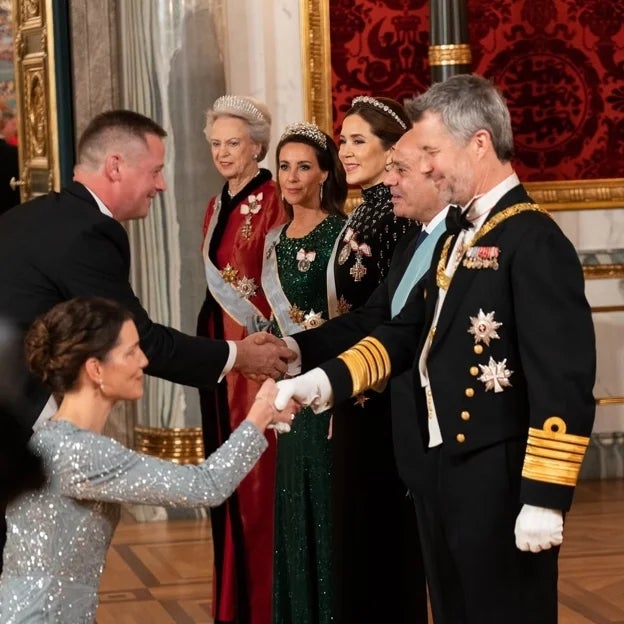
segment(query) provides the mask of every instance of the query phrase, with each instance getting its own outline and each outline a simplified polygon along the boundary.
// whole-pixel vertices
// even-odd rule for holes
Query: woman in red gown
[[[208,286],[204,303],[198,317],[198,335],[229,340],[242,340],[247,334],[267,327],[270,310],[261,287],[261,274],[264,240],[267,231],[286,220],[270,172],[257,164],[266,156],[270,134],[271,116],[265,105],[250,97],[226,95],[217,99],[207,114],[205,132],[216,168],[226,181],[220,193],[209,201],[204,220],[203,255]],[[226,504],[211,510],[215,568],[213,598],[215,624],[270,624],[271,620],[275,439],[269,434],[269,448]],[[245,417],[259,386],[236,372],[228,372],[216,391],[200,391],[204,443],[206,456],[218,448]]]

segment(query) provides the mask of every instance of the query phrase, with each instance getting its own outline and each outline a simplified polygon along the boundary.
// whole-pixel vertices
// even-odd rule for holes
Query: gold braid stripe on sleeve
[[[589,442],[589,437],[567,434],[565,421],[557,416],[551,416],[544,423],[543,429],[530,428],[522,475],[525,478],[543,482],[574,487],[576,483],[585,452]]]
[[[350,349],[338,356],[346,365],[352,378],[353,389],[352,396],[360,394],[369,388],[380,389],[384,387],[391,374],[390,358],[383,344],[375,338],[367,337],[359,342]]]

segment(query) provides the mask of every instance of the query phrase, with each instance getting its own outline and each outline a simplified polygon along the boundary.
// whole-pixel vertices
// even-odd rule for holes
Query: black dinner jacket
[[[521,213],[501,223],[478,241],[477,246],[499,247],[499,269],[458,267],[446,295],[427,361],[427,368],[439,423],[447,454],[462,455],[506,440],[527,438],[529,428],[542,429],[547,418],[557,416],[564,420],[567,434],[588,437],[592,430],[595,408],[592,392],[595,376],[595,340],[590,308],[585,298],[583,274],[575,249],[549,215],[533,211]],[[433,255],[432,268],[419,294],[413,291],[399,317],[372,332],[388,350],[394,374],[409,365],[413,372],[417,420],[404,423],[405,428],[419,423],[423,440],[428,441],[425,394],[420,385],[418,359],[433,318],[437,298],[436,269],[446,237],[442,236]],[[521,502],[539,506],[569,509],[574,487],[522,478]],[[484,382],[479,380],[484,365],[503,362],[511,373],[511,385],[501,392],[487,391]],[[489,345],[477,345],[469,329],[480,310],[501,324]],[[332,360],[323,366],[330,378],[337,398],[351,391],[351,378],[341,360]],[[519,203],[532,201],[520,184],[508,192],[492,210],[487,222],[506,208]]]
[[[121,303],[131,311],[140,334],[141,346],[149,360],[146,373],[190,386],[214,386],[225,365],[229,351],[226,342],[193,337],[151,321],[129,283],[130,255],[129,240],[125,229],[118,221],[101,213],[93,197],[83,185],[73,182],[59,193],[53,192],[11,209],[0,218],[0,316],[14,322],[23,332],[40,315],[58,303],[80,295],[108,297]],[[50,394],[32,380],[27,397],[32,401],[26,419],[32,424]]]

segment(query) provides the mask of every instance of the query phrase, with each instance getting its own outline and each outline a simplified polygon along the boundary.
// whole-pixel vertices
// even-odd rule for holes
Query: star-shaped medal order
[[[365,403],[369,400],[369,397],[364,394],[359,394],[355,397],[354,401],[354,405],[363,408],[365,407]]]
[[[484,382],[486,391],[492,390],[493,389],[495,393],[499,393],[503,391],[505,387],[512,387],[509,378],[513,372],[506,368],[506,358],[500,362],[496,362],[491,356],[487,365],[478,364],[483,374],[477,380]]]
[[[313,309],[309,313],[305,314],[303,321],[303,325],[306,330],[315,328],[320,326],[324,321],[322,317],[322,312],[315,313]]]
[[[490,340],[500,338],[496,330],[503,324],[494,320],[495,311],[493,311],[486,314],[480,308],[477,317],[470,317],[471,326],[467,331],[474,336],[475,345],[481,342],[488,346],[490,345]]]
[[[239,280],[236,285],[236,289],[244,298],[248,299],[252,297],[257,293],[258,287],[255,282],[255,279],[244,276],[244,277]]]

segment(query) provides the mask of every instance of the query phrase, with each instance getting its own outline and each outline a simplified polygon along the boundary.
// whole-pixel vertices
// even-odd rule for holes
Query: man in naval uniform
[[[490,82],[476,75],[459,75],[437,84],[407,105],[422,154],[421,169],[435,184],[443,200],[463,207],[452,211],[457,227],[441,237],[433,256],[432,270],[420,288],[414,289],[400,314],[343,354],[296,379],[281,381],[278,408],[291,396],[320,410],[371,387],[377,387],[406,368],[412,369],[416,407],[411,426],[420,430],[425,450],[420,491],[415,499],[435,624],[557,624],[557,563],[565,513],[569,508],[594,419],[595,340],[590,309],[585,298],[582,270],[575,250],[548,214],[531,200],[512,169],[513,141],[510,116],[503,98]]]

